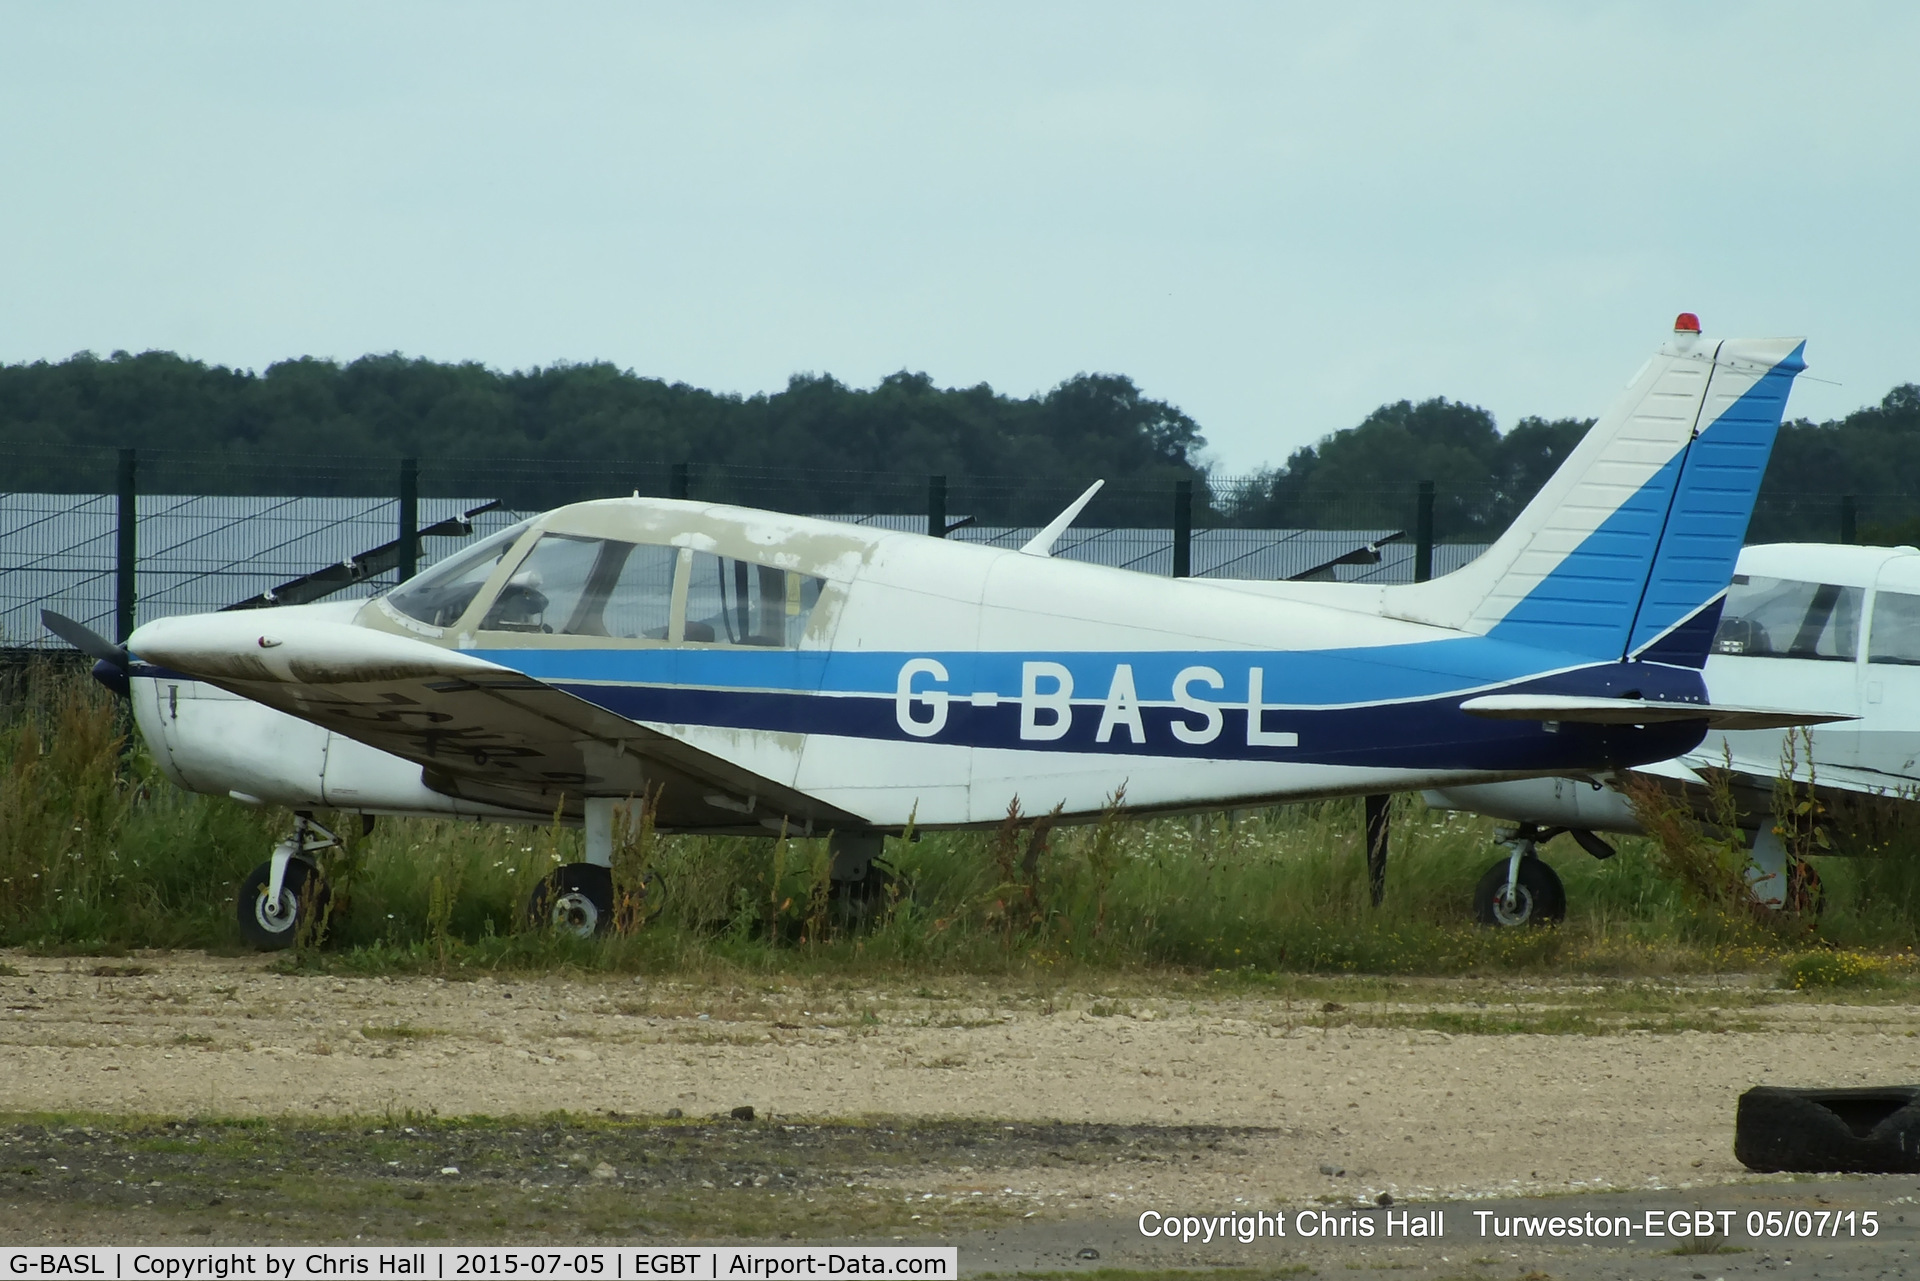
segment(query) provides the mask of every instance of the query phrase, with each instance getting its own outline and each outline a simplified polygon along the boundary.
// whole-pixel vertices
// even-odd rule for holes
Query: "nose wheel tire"
[[[1554,924],[1563,920],[1566,913],[1566,899],[1563,884],[1553,869],[1537,857],[1529,855],[1520,860],[1511,899],[1506,894],[1509,875],[1509,859],[1503,858],[1490,867],[1476,888],[1473,901],[1475,917],[1481,924],[1496,927]]]
[[[613,891],[611,869],[594,864],[576,863],[560,867],[543,878],[530,898],[527,909],[528,925],[535,929],[551,929],[558,933],[587,938],[606,931],[611,924],[613,913]]]
[[[304,925],[325,918],[331,892],[321,872],[312,864],[296,859],[288,863],[278,901],[269,902],[268,893],[271,876],[271,862],[260,863],[243,881],[237,897],[237,920],[242,937],[258,950],[283,950],[295,944]]]

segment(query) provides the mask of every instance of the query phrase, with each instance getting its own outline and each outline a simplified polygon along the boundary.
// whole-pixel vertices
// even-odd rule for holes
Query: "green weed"
[[[1857,988],[1881,986],[1890,981],[1889,965],[1884,959],[1848,950],[1812,952],[1792,957],[1781,966],[1779,986],[1796,990],[1827,988]]]
[[[1603,865],[1561,840],[1543,851],[1566,881],[1572,915],[1560,928],[1489,931],[1471,921],[1469,890],[1499,852],[1489,820],[1426,810],[1415,796],[1396,800],[1385,904],[1369,904],[1359,802],[1336,801],[1188,818],[1129,819],[1119,788],[1105,814],[1082,828],[1012,812],[996,832],[921,832],[888,841],[884,859],[899,877],[878,900],[853,910],[831,896],[826,838],[662,836],[644,803],[618,835],[614,929],[595,940],[564,937],[527,921],[526,904],[544,875],[581,855],[580,834],[555,823],[488,825],[432,820],[385,820],[329,857],[333,917],[280,964],[354,971],[612,970],[658,972],[1069,974],[1078,971],[1181,970],[1206,975],[1437,975],[1569,972],[1629,976],[1769,969],[1825,943],[1868,957],[1920,943],[1920,862],[1904,840],[1875,859],[1818,859],[1827,910],[1812,933],[1787,933],[1723,906],[1732,850],[1710,850],[1705,863],[1653,841],[1629,840]],[[0,946],[104,956],[147,947],[238,948],[232,888],[291,825],[291,815],[179,791],[137,747],[125,752],[120,705],[82,676],[37,672],[0,706]],[[354,834],[357,819],[320,815],[331,829]]]

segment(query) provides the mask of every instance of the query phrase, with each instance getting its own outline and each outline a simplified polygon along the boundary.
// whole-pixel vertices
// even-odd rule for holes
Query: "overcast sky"
[[[256,370],[287,356],[398,352],[511,367],[593,359],[718,390],[775,390],[795,371],[827,372],[859,386],[902,368],[1024,395],[1086,370],[1123,373],[1196,417],[1224,468],[1273,462],[1389,400],[1443,395],[1485,405],[1500,418],[1596,414],[1686,308],[1718,335],[1808,335],[1810,368],[1789,413],[1833,417],[1919,377],[1920,5],[1894,4],[1008,4],[349,4],[0,6],[0,362],[157,347]]]

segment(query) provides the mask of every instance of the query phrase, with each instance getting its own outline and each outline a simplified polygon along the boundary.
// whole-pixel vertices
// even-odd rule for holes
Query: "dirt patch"
[[[1326,985],[1288,996],[1210,994],[1192,982],[1161,988],[1145,980],[1097,993],[956,978],[876,987],[776,979],[756,983],[590,977],[382,978],[276,974],[261,959],[143,954],[126,965],[149,972],[96,976],[97,961],[7,955],[19,977],[0,978],[0,1110],[177,1117],[530,1117],[553,1111],[704,1118],[745,1104],[786,1123],[881,1115],[900,1125],[932,1120],[1235,1129],[1249,1135],[1234,1159],[1026,1169],[1019,1181],[996,1175],[1042,1214],[1101,1204],[1116,1212],[1174,1200],[1225,1205],[1394,1196],[1467,1196],[1719,1183],[1745,1175],[1730,1153],[1734,1099],[1751,1084],[1872,1084],[1920,1080],[1917,1010],[1898,994],[1855,1005],[1826,1004],[1737,980],[1665,987],[1474,982]]]

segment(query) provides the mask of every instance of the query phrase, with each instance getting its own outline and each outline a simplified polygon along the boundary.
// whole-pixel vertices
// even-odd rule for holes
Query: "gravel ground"
[[[942,1206],[964,1196],[975,1219],[939,1217],[942,1231],[1018,1219],[1025,1268],[1052,1254],[1057,1225],[1128,1225],[1139,1211],[1360,1205],[1388,1193],[1403,1203],[1638,1190],[1649,1195],[1758,1195],[1780,1181],[1754,1180],[1731,1157],[1733,1101],[1750,1084],[1872,1084],[1920,1080],[1920,1011],[1898,999],[1847,1005],[1773,996],[1740,979],[1674,989],[1475,982],[1402,984],[1378,999],[1215,995],[1191,983],[1158,991],[1141,979],[1115,996],[955,978],[866,987],[781,979],[736,984],[628,977],[448,979],[279,974],[261,959],[172,954],[105,960],[7,955],[0,983],[0,1112],[165,1118],[361,1119],[354,1133],[477,1115],[527,1119],[563,1109],[582,1118],[645,1118],[648,1134],[677,1111],[682,1129],[751,1104],[768,1133],[837,1132],[818,1123],[873,1116],[914,1135],[913,1157],[832,1158],[873,1206],[846,1208],[845,1228],[899,1233],[916,1221],[871,1207],[912,1196]],[[987,1142],[990,1154],[966,1159],[955,1136],[993,1137],[993,1122],[1039,1138]],[[1456,1034],[1445,1027],[1575,1026],[1590,1034]],[[507,1186],[553,1162],[528,1147]],[[1103,1126],[1124,1159],[1099,1159]],[[0,1137],[8,1166],[21,1139]]]

